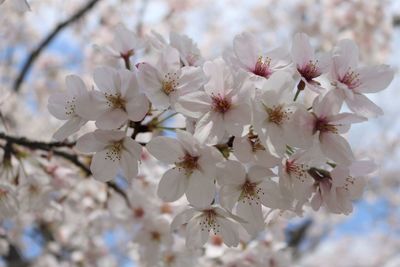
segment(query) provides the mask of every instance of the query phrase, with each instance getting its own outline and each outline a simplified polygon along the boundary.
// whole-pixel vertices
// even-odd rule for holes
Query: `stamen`
[[[115,94],[112,94],[104,93],[105,95],[106,100],[107,98],[108,103],[107,103],[109,107],[111,107],[115,109],[120,109],[125,110],[125,107],[126,103],[125,99],[123,99],[119,93]]]
[[[223,114],[227,112],[231,108],[231,104],[230,100],[225,97],[221,96],[220,94],[216,95],[212,95],[212,107],[215,112],[218,112]]]
[[[266,59],[264,61],[262,56],[260,56],[257,61],[253,71],[254,74],[259,76],[264,77],[268,79],[271,75],[272,74],[272,70],[270,68],[271,59],[268,57],[264,58]]]

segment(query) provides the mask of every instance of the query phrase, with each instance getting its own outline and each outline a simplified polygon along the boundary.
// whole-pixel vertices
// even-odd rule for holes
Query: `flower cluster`
[[[294,36],[291,49],[283,47],[264,49],[255,36],[248,32],[237,35],[233,41],[233,47],[225,52],[222,57],[211,60],[203,59],[198,48],[187,36],[172,33],[169,42],[157,34],[141,39],[120,25],[116,31],[115,43],[109,48],[100,49],[108,56],[120,59],[122,68],[100,67],[94,71],[95,88],[90,91],[78,76],[67,76],[67,92],[53,94],[49,100],[49,110],[56,118],[67,121],[54,135],[54,139],[63,140],[76,132],[89,121],[95,121],[96,130],[85,134],[77,140],[76,149],[83,153],[92,153],[91,170],[95,179],[106,182],[112,180],[119,174],[129,181],[136,178],[141,167],[139,163],[145,149],[161,163],[169,166],[159,182],[157,192],[160,199],[165,202],[179,201],[189,206],[176,216],[171,225],[173,230],[180,231],[184,225],[186,230],[186,246],[195,248],[203,246],[212,234],[220,237],[227,246],[238,246],[240,228],[245,229],[249,236],[254,237],[266,227],[266,216],[275,210],[301,215],[308,206],[317,211],[323,206],[331,213],[348,214],[352,212],[352,201],[360,197],[365,185],[365,176],[376,169],[373,162],[355,156],[345,136],[353,123],[360,123],[383,114],[382,110],[365,95],[378,92],[388,87],[395,73],[387,65],[363,66],[358,63],[358,47],[350,40],[342,40],[329,52],[316,54],[307,35],[300,32]],[[184,129],[166,127],[165,123],[179,113],[185,120]],[[161,136],[159,130],[173,130],[173,135]],[[145,57],[144,46],[153,52],[153,57]],[[161,236],[152,236],[160,241]]]

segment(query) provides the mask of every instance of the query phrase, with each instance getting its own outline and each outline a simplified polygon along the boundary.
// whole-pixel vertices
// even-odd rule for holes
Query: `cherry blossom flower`
[[[112,44],[109,46],[94,46],[106,55],[112,57],[116,58],[120,58],[124,60],[125,64],[129,64],[130,58],[134,56],[141,50],[145,47],[145,42],[139,38],[136,34],[128,29],[122,24],[118,24],[114,29],[114,38]]]
[[[286,135],[288,123],[290,122],[291,117],[295,110],[295,107],[291,98],[292,80],[288,74],[284,72],[276,72],[265,82],[263,88],[259,91],[255,101],[255,105],[253,115],[253,123],[255,131],[259,134],[261,140],[263,140],[265,146],[268,139],[270,139],[271,143],[278,154],[282,154],[285,152],[287,141]]]
[[[257,134],[251,129],[248,134],[243,137],[235,137],[233,144],[233,153],[237,159],[243,163],[251,163],[269,168],[277,166],[279,162],[279,159],[271,154],[268,147],[264,145]]]
[[[334,168],[331,172],[332,182],[332,186],[330,194],[331,197],[330,202],[331,204],[329,208],[330,212],[337,213],[342,213],[347,215],[351,213],[353,209],[352,201],[360,198],[364,190],[366,184],[365,177],[366,175],[371,173],[376,170],[376,166],[374,162],[369,160],[365,160],[361,161],[356,161],[350,166],[338,166]]]
[[[350,40],[341,40],[333,53],[333,61],[331,73],[331,83],[337,88],[340,93],[339,95],[343,98],[349,108],[350,109],[360,115],[366,117],[375,117],[383,114],[382,109],[375,104],[364,95],[365,94],[378,92],[386,88],[390,84],[393,79],[394,75],[393,69],[386,65],[370,66],[359,66],[359,52],[355,43]]]
[[[136,76],[136,71],[132,72],[124,69],[118,70],[108,67],[98,67],[94,73],[94,80],[99,90],[92,90],[88,96],[80,99],[77,104],[77,111],[81,116],[92,120],[96,120],[96,126],[104,130],[110,130],[119,128],[129,120],[136,121],[141,121],[149,110],[149,103],[145,95],[139,91],[139,87]]]
[[[189,208],[178,214],[171,223],[171,230],[177,230],[182,224],[187,224],[186,229],[186,246],[189,248],[201,248],[207,241],[211,233],[221,236],[224,242],[228,247],[237,246],[239,243],[239,237],[237,220],[241,220],[240,219],[217,206],[209,206],[202,209],[193,208]]]
[[[66,120],[66,123],[54,133],[53,138],[57,140],[63,140],[80,129],[88,120],[85,119],[77,113],[77,104],[80,99],[88,97],[88,92],[84,83],[80,77],[75,75],[70,75],[66,77],[66,81],[67,91],[63,92],[58,92],[53,94],[49,97],[48,104],[48,109],[51,114],[58,119],[62,120]]]
[[[160,53],[157,64],[153,65],[149,63],[145,63],[139,64],[138,70],[139,68],[138,76],[141,88],[142,88],[154,106],[155,107],[162,110],[174,106],[180,96],[197,90],[204,84],[204,79],[201,68],[193,67],[185,67],[181,68],[179,52],[174,48],[168,46],[160,51]]]
[[[339,97],[334,90],[330,90],[325,96],[316,98],[313,103],[312,112],[308,112],[303,109],[298,109],[293,116],[294,125],[293,126],[298,129],[291,139],[297,146],[306,148],[314,145],[318,145],[323,154],[330,159],[341,164],[348,165],[354,160],[354,156],[350,146],[346,140],[341,134],[346,133],[350,128],[351,124],[366,121],[367,119],[361,116],[351,113],[339,113],[341,106],[341,102]]]
[[[12,2],[14,8],[19,12],[23,12],[30,11],[31,9],[29,4],[27,0],[8,0],[8,2]],[[0,5],[4,3],[7,0],[0,0]]]
[[[201,66],[203,63],[203,59],[200,51],[196,44],[195,44],[191,38],[184,34],[179,34],[175,32],[171,32],[169,38],[170,42],[170,46],[178,50],[180,57],[181,65],[186,66]],[[150,36],[150,41],[156,49],[161,50],[168,46],[167,41],[159,34],[153,31],[152,32],[152,36]]]
[[[299,91],[307,87],[312,90],[318,93],[323,89],[318,81],[314,80],[329,70],[330,64],[330,58],[329,54],[325,53],[315,55],[314,50],[310,43],[309,37],[303,33],[299,33],[294,36],[291,53],[293,62],[295,65],[297,72],[300,77],[300,81],[298,87]]]
[[[299,151],[288,157],[285,156],[282,160],[282,162],[279,167],[279,185],[283,193],[287,193],[291,194],[296,201],[296,205],[295,210],[299,213],[301,213],[302,207],[309,199],[314,189],[313,188],[314,181],[307,171],[311,168],[308,164],[307,156],[306,158],[304,151]]]
[[[204,71],[209,80],[204,86],[204,91],[199,91],[191,93],[181,97],[176,106],[176,110],[184,115],[198,120],[195,127],[195,135],[201,142],[205,142],[209,144],[216,144],[222,140],[227,133],[236,136],[242,136],[245,126],[250,124],[251,116],[251,109],[249,103],[253,88],[252,84],[248,82],[244,76],[233,76],[230,70],[222,59],[217,59],[213,61],[209,61],[204,64]]]
[[[177,131],[177,139],[166,137],[156,137],[151,140],[146,147],[152,155],[162,162],[169,164],[176,164],[174,167],[165,172],[158,186],[158,196],[165,201],[169,202],[177,200],[185,193],[188,200],[193,205],[197,207],[204,207],[210,205],[215,196],[215,187],[214,180],[216,176],[216,163],[222,161],[222,156],[219,151],[212,147],[201,145],[192,135],[187,132],[181,131]]]
[[[246,221],[243,225],[249,233],[254,236],[264,228],[264,222],[262,210],[262,205],[274,209],[286,209],[289,207],[288,203],[280,193],[278,184],[269,178],[276,176],[271,170],[260,166],[254,166],[249,169],[247,173],[243,165],[236,161],[227,161],[220,164],[221,166],[218,170],[218,182],[221,186],[220,195],[220,199],[221,205],[231,211],[237,203],[237,215]]]
[[[119,169],[122,169],[124,175],[128,180],[136,177],[138,170],[138,162],[141,156],[142,146],[131,138],[126,136],[124,131],[104,130],[98,130],[84,135],[78,139],[76,149],[83,153],[90,153],[95,152],[90,168],[95,178],[101,181],[108,181],[113,179],[116,175]]]
[[[265,53],[262,48],[261,44],[257,41],[255,36],[249,32],[243,32],[235,37],[233,41],[233,51],[232,55],[229,54],[225,57],[234,70],[239,68],[249,74],[252,80],[256,82],[256,86],[261,86],[261,84],[265,79],[269,79],[273,72],[282,70],[289,66],[290,60],[289,54],[286,48],[282,47],[276,48]]]

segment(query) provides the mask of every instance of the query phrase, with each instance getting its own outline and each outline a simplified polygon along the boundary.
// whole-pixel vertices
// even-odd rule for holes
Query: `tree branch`
[[[25,62],[13,86],[14,91],[18,92],[29,71],[34,63],[40,55],[41,53],[58,34],[60,32],[65,28],[76,21],[82,17],[97,4],[101,0],[91,0],[75,13],[71,17],[64,21],[58,24],[49,34],[38,46],[35,50],[31,52],[31,53]]]

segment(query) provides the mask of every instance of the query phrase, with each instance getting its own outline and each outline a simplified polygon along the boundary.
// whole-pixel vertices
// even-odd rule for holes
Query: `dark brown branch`
[[[27,139],[24,137],[17,137],[5,134],[5,133],[0,132],[0,139],[2,139],[7,141],[13,143],[32,149],[36,149],[48,151],[54,149],[52,148],[69,147],[73,147],[75,144],[75,142],[49,142],[31,141]]]
[[[41,53],[62,30],[82,17],[97,4],[101,0],[90,0],[87,4],[83,6],[75,13],[71,17],[64,21],[58,24],[49,34],[38,46],[35,50],[31,52],[31,53],[25,62],[14,84],[13,89],[14,91],[18,92],[29,71],[34,63],[40,55]]]

